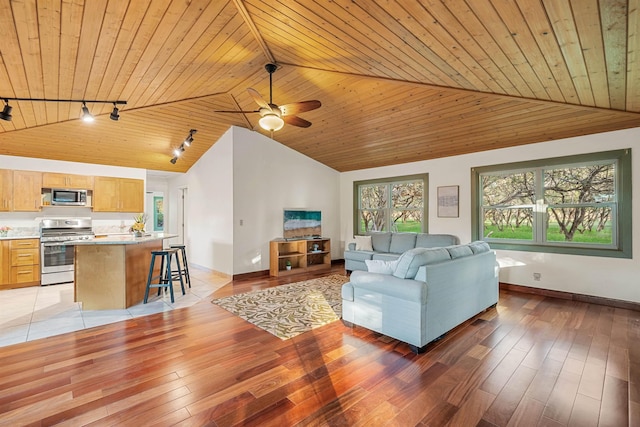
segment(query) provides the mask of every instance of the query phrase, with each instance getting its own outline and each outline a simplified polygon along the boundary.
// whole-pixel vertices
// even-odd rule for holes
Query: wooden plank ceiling
[[[308,129],[287,125],[272,138],[339,171],[382,166],[640,126],[640,0],[377,0],[292,1],[234,0],[0,0],[0,97],[127,101],[117,122],[108,119],[113,104],[86,103],[98,119],[90,125],[79,120],[81,103],[11,101],[13,121],[0,121],[0,154],[184,172],[232,125],[255,129],[259,115],[220,113],[216,110],[254,110],[258,108],[245,89],[252,87],[269,99],[269,79],[263,65],[274,61],[280,66],[273,76],[273,100],[277,105],[318,98],[323,107],[299,115],[314,124]],[[174,166],[168,160],[191,129],[198,129],[194,143]]]

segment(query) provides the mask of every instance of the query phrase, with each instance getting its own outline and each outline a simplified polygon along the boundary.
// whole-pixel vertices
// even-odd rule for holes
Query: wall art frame
[[[459,218],[459,186],[455,185],[451,186],[443,186],[437,187],[437,216],[443,218]]]

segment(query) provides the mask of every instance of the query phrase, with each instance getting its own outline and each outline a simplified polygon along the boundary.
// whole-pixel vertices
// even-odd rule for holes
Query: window
[[[424,201],[426,197],[425,190],[428,186],[428,175],[423,175],[399,177],[386,179],[354,182],[354,233],[360,235],[373,231],[422,232],[427,230],[424,221],[427,216],[426,205]]]
[[[615,257],[631,258],[631,150],[615,151],[478,168],[473,169],[473,238],[490,242],[493,248]]]

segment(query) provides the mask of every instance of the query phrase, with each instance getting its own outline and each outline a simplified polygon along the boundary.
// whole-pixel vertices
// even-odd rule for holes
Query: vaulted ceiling
[[[301,1],[228,0],[0,0],[0,98],[38,98],[84,100],[97,118],[91,125],[80,121],[80,103],[11,101],[13,121],[0,121],[0,154],[184,172],[232,125],[255,129],[259,114],[216,113],[220,110],[254,110],[258,108],[246,89],[253,88],[269,99],[269,77],[263,66],[272,61],[280,66],[273,76],[273,102],[279,105],[317,98],[323,107],[299,115],[313,124],[308,129],[287,125],[272,138],[340,172],[408,162],[640,126],[640,0],[365,0]],[[174,165],[169,159],[191,129],[197,129],[193,144]],[[94,103],[90,100],[126,100],[117,122],[108,119],[113,105]]]

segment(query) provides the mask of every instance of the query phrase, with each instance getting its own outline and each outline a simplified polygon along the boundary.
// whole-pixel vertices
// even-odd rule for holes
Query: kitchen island
[[[135,237],[131,235],[99,235],[90,240],[76,240],[65,243],[75,246],[74,270],[75,286],[75,302],[82,302],[82,310],[126,309],[143,301],[151,259],[151,251],[163,249],[163,240],[179,237],[175,234],[159,233],[148,233],[141,237]],[[159,274],[159,264],[154,274]]]

